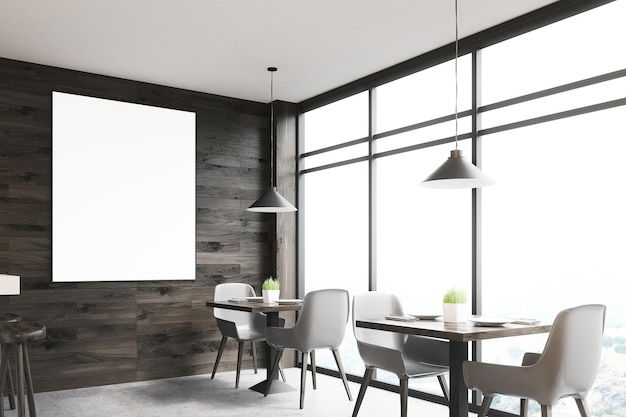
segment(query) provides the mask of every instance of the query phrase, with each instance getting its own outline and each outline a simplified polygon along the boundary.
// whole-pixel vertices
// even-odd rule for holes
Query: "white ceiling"
[[[262,102],[269,102],[270,76],[266,69],[269,65],[279,67],[274,77],[274,99],[298,102],[373,73],[454,41],[454,0],[53,0],[3,0],[0,4],[0,57],[8,58]],[[459,0],[459,35],[464,37],[551,3],[556,0]]]

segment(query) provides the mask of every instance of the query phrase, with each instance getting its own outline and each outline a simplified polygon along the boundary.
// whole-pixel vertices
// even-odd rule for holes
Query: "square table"
[[[449,364],[450,394],[449,417],[468,417],[468,390],[463,380],[462,365],[463,361],[468,360],[468,343],[474,341],[531,334],[548,333],[551,328],[551,324],[542,323],[528,325],[511,323],[500,326],[479,326],[470,322],[458,323],[445,323],[439,320],[420,320],[408,322],[403,322],[391,320],[381,319],[377,320],[356,320],[356,327],[395,332],[406,334],[444,339],[449,340]]]
[[[205,303],[208,307],[219,308],[255,313],[264,313],[266,316],[266,323],[268,327],[275,327],[279,326],[279,312],[284,311],[299,311],[302,307],[302,303],[287,303],[283,304],[246,301],[210,301]],[[267,349],[266,361],[267,365],[266,374],[267,379],[249,388],[265,394],[265,386],[271,377],[270,373],[276,356],[276,350],[271,347]],[[270,394],[292,390],[295,389],[280,381],[272,381]]]

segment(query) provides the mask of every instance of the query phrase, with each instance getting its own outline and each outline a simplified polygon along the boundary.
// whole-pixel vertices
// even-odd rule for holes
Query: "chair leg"
[[[313,389],[317,389],[316,369],[315,350],[310,351],[312,377]]]
[[[0,365],[0,393],[3,393],[7,375],[8,363],[8,346],[5,346],[5,349],[1,358]],[[0,417],[4,417],[3,397],[2,399],[2,406],[0,406]]]
[[[9,365],[7,368],[7,385],[9,400],[9,405],[12,410],[16,409],[16,404],[14,394],[15,396],[15,392],[13,384],[11,370]]]
[[[302,364],[301,373],[300,396],[300,409],[303,409],[304,403],[304,398],[306,383],[307,362],[308,356],[307,352],[302,352],[301,356]]]
[[[401,417],[407,417],[408,399],[408,378],[401,378],[400,381],[400,390],[401,412]]]
[[[345,372],[343,367],[341,358],[338,350],[337,349],[333,349],[332,351],[340,374],[347,394],[350,401],[352,401],[352,397]]]
[[[36,417],[36,410],[34,398],[34,394],[30,364],[27,344],[24,342],[23,349],[24,358],[25,374],[25,379],[27,394],[26,392],[29,410],[29,417]]]
[[[266,383],[265,392],[264,396],[267,396],[269,394],[272,382],[276,375],[276,373],[280,365],[279,364],[284,351],[282,349],[277,351],[274,363],[271,370],[269,377]]]
[[[14,410],[16,407],[15,397],[10,366],[7,365],[5,377],[5,382],[7,385],[7,392],[6,390],[8,396],[10,409]],[[8,354],[9,345],[0,345],[0,358],[4,356]],[[5,392],[3,388],[0,392],[0,404],[3,404],[3,396]]]
[[[215,375],[224,350],[226,345],[227,339],[227,337],[222,337],[222,338],[219,349],[215,364],[212,372],[211,379],[213,379]]]
[[[450,400],[450,396],[449,387],[446,381],[445,376],[441,375],[437,376],[441,388],[445,399],[448,401]]]
[[[492,396],[483,396],[483,399],[478,413],[478,417],[486,417],[489,410],[490,405],[494,397]]]
[[[282,378],[283,382],[286,382],[286,378],[282,368],[279,364],[279,371]]]
[[[357,417],[360,408],[366,391],[369,384],[372,378],[374,369],[373,367],[367,367],[365,371],[361,385],[353,412],[352,417]]]
[[[236,381],[235,388],[238,388],[239,384],[241,367],[242,360],[244,347],[244,343],[242,342],[238,342],[238,353],[237,357],[236,376]]]
[[[581,417],[589,417],[591,416],[586,399],[584,398],[575,398],[576,403],[578,407]]]
[[[541,413],[542,417],[551,417],[552,415],[551,405],[541,405]]]
[[[16,353],[16,361],[17,383],[17,387],[18,417],[25,417],[24,387],[24,348],[24,343],[17,343],[15,347]]]
[[[527,417],[528,411],[528,399],[524,398],[521,398],[520,401],[520,417]]]
[[[257,364],[256,346],[254,342],[255,341],[251,341],[251,346],[253,363],[254,373],[256,374],[258,373]]]

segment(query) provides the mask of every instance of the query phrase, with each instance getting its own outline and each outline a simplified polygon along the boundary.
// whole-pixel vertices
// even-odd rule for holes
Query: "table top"
[[[381,319],[379,320],[356,320],[356,327],[366,328],[378,330],[398,332],[408,334],[446,339],[455,342],[466,342],[496,338],[543,333],[549,332],[552,326],[550,323],[541,323],[528,325],[508,323],[501,326],[480,326],[472,322],[454,323],[445,323],[441,320],[420,320],[408,322],[404,322],[392,320]]]
[[[269,303],[242,301],[209,301],[205,303],[208,307],[221,308],[256,313],[262,313],[286,311],[299,311],[302,307],[302,303],[291,303],[287,304]]]

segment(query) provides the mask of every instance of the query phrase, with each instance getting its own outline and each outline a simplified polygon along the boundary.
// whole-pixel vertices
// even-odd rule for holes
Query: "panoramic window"
[[[607,306],[603,355],[599,375],[587,401],[595,416],[622,416],[626,409],[626,388],[622,382],[626,371],[626,308],[612,289],[626,278],[626,267],[620,259],[626,245],[626,206],[621,195],[621,158],[626,148],[621,126],[626,116],[626,54],[621,53],[626,28],[619,19],[626,15],[626,1],[619,0],[492,45],[459,58],[459,113],[474,111],[475,119],[461,114],[458,134],[475,137],[482,146],[473,150],[471,141],[461,140],[459,146],[466,156],[480,152],[481,167],[497,184],[484,189],[473,199],[470,190],[429,190],[418,184],[447,158],[455,144],[449,142],[454,135],[454,105],[452,60],[385,84],[369,86],[370,101],[366,91],[336,104],[349,116],[342,118],[330,104],[303,114],[305,125],[300,170],[300,204],[304,218],[300,251],[305,292],[325,285],[346,287],[352,294],[375,289],[398,294],[407,313],[439,312],[443,292],[451,285],[481,289],[479,309],[488,317],[533,317],[550,322],[561,309],[596,302]],[[542,352],[547,334],[482,341],[479,360],[520,365],[524,351]],[[361,377],[363,369],[349,326],[342,354],[348,372]],[[311,124],[320,123],[319,129],[329,129],[334,116],[346,133],[321,143]],[[508,413],[519,413],[519,399],[502,396],[493,401],[492,407]],[[574,400],[566,399],[559,402],[553,413],[566,417],[579,416]],[[438,383],[427,381],[410,384],[414,389],[440,395]],[[397,376],[377,371],[376,380],[397,385]],[[479,215],[477,247],[473,248],[472,213]],[[342,276],[333,281],[327,270],[340,271]],[[479,81],[472,98],[472,71]],[[531,413],[537,413],[538,405],[530,402]],[[334,361],[329,356],[328,367],[334,370]],[[473,278],[472,265],[480,265]],[[314,158],[329,158],[319,164]],[[316,116],[327,112],[325,120]]]

